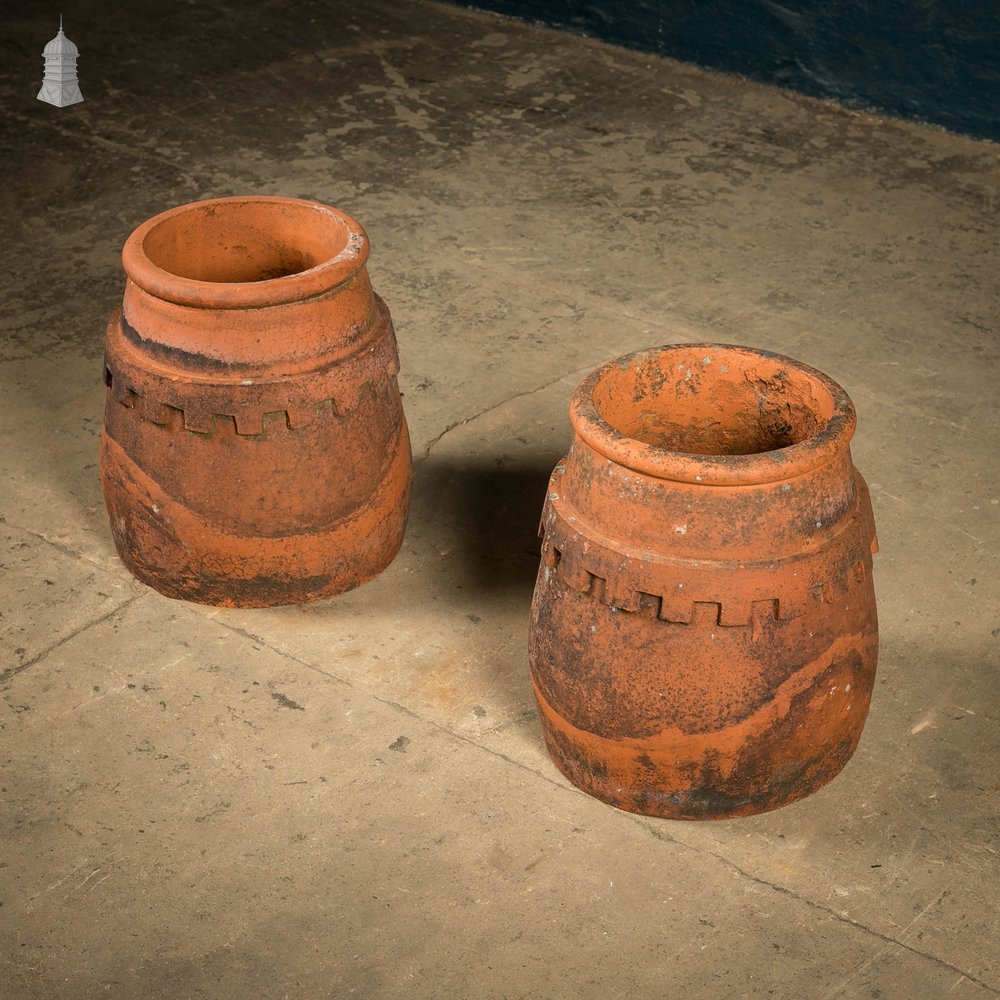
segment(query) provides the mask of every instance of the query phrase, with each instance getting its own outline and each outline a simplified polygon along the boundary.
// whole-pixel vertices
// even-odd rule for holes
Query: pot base
[[[545,744],[554,763],[568,780],[589,794],[622,810],[660,818],[694,820],[735,818],[770,811],[814,793],[838,775],[856,750],[866,718],[874,672],[863,665],[874,663],[876,651],[873,647],[859,661],[849,640],[843,643],[843,656],[833,649],[829,656],[794,675],[772,701],[753,716],[723,732],[692,735],[673,729],[645,739],[613,740],[577,728],[558,714],[533,683]],[[855,693],[851,726],[844,730],[844,691],[853,689]],[[828,741],[817,740],[818,731],[828,735]]]
[[[221,607],[255,608],[302,603],[332,597],[367,582],[386,568],[400,550],[406,524],[410,494],[410,449],[404,424],[392,463],[369,504],[331,529],[271,537],[239,536],[218,528],[164,491],[130,459],[120,445],[103,432],[101,442],[101,478],[114,541],[120,557],[135,578],[168,597]]]

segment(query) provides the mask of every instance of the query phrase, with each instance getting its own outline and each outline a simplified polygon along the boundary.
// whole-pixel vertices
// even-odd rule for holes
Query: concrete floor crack
[[[594,365],[589,364],[581,366],[577,366],[534,388],[515,393],[469,416],[448,425],[426,445],[423,455],[413,460],[418,463],[426,460],[435,446],[448,434],[453,430],[471,423],[505,405],[515,400],[541,392],[573,374],[590,370]]]
[[[143,595],[134,595],[103,615],[86,623],[68,634],[39,653],[15,667],[8,668],[0,673],[0,683],[4,683],[43,660],[56,650],[83,633],[106,622],[119,614],[133,604]]]
[[[55,549],[64,555],[93,567],[103,572],[107,572],[107,567],[70,547],[64,543],[51,539],[39,532],[17,524],[5,518],[0,518],[0,525],[6,524],[17,531],[36,539]]]
[[[634,815],[633,820],[659,840],[715,859],[729,868],[742,878],[792,899],[810,908],[821,912],[841,923],[847,924],[876,938],[885,944],[904,950],[967,979],[995,996],[1000,997],[1000,989],[947,961],[935,955],[917,948],[807,897],[803,896],[791,889],[753,874],[718,852],[699,848],[678,840],[639,817]]]

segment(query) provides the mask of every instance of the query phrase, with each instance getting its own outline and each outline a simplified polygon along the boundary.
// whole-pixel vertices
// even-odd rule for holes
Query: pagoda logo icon
[[[58,107],[62,107],[82,102],[84,98],[79,88],[76,65],[79,54],[77,46],[64,35],[61,16],[58,34],[46,44],[43,51],[44,65],[44,76],[42,86],[37,96],[40,100]]]

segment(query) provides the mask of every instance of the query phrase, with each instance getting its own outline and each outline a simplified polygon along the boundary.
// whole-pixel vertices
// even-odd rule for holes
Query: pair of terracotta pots
[[[855,409],[842,389],[821,373],[786,358],[740,347],[676,345],[619,358],[593,373],[572,398],[573,445],[553,474],[542,516],[542,558],[532,606],[529,660],[545,738],[555,763],[580,788],[621,808],[658,816],[692,818],[735,816],[774,808],[819,788],[841,769],[856,748],[870,700],[877,654],[877,627],[870,564],[876,540],[867,489],[850,460]],[[316,202],[252,196],[195,203],[156,216],[133,233],[122,252],[127,281],[123,303],[108,327],[105,373],[108,392],[101,455],[102,484],[118,554],[136,577],[169,596],[225,606],[259,607],[328,597],[363,583],[388,566],[402,542],[410,496],[411,456],[398,386],[396,342],[388,312],[367,279],[368,237],[354,219]]]

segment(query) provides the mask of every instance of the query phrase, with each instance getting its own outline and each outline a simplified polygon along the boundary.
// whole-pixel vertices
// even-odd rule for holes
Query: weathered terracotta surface
[[[542,558],[533,602],[530,639],[531,669],[547,747],[563,774],[587,792],[622,809],[670,818],[723,818],[770,810],[815,791],[838,773],[856,749],[867,713],[877,661],[877,619],[871,569],[876,540],[868,490],[852,463],[849,444],[855,428],[855,410],[846,393],[826,376],[791,359],[739,347],[705,344],[668,346],[623,357],[597,370],[576,392],[570,409],[575,435],[569,453],[553,472],[542,518]]]
[[[409,503],[411,475],[410,446],[396,379],[398,364],[395,338],[387,307],[373,292],[367,274],[368,238],[356,220],[319,203],[274,196],[217,199],[183,206],[154,217],[134,232],[122,251],[127,280],[122,307],[112,317],[107,331],[105,377],[108,389],[101,449],[101,478],[115,542],[122,560],[139,579],[169,596],[216,605],[249,607],[301,602],[332,595],[364,583],[388,565],[401,545]]]

